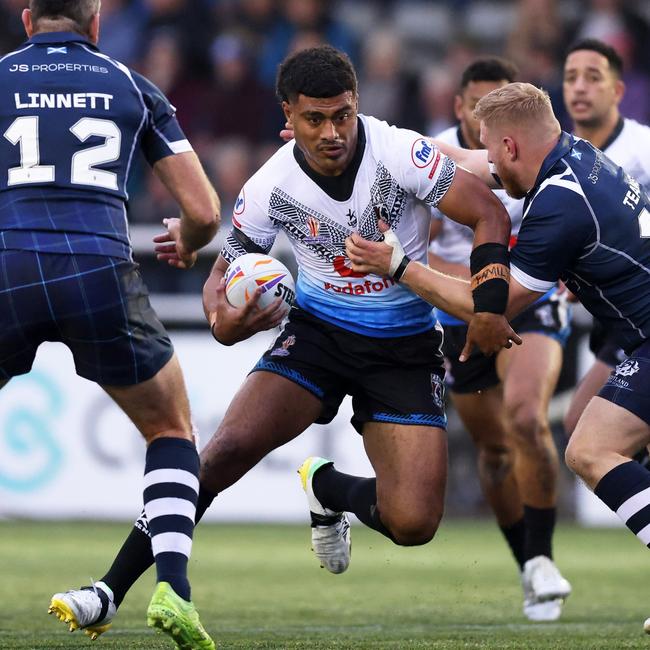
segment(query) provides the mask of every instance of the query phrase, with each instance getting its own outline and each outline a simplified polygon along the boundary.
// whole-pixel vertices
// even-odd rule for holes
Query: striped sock
[[[191,552],[198,488],[199,457],[195,445],[187,440],[176,438],[158,438],[149,445],[146,456],[143,500],[151,537],[151,544],[157,570],[157,582],[169,582],[175,592],[189,602],[191,593],[187,573],[187,564]]]
[[[594,492],[609,508],[615,512],[626,525],[641,541],[645,546],[650,546],[650,472],[635,461],[630,461],[617,466],[605,475],[596,486]]]

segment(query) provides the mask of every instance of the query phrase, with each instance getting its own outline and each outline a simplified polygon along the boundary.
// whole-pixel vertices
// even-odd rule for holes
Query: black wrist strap
[[[505,245],[497,243],[487,243],[479,246],[472,251],[470,258],[470,267],[472,275],[472,292],[475,312],[488,312],[498,314],[505,313],[508,301],[509,283],[509,253]]]
[[[395,272],[392,277],[395,281],[399,282],[403,275],[408,265],[411,261],[410,257],[405,254]]]

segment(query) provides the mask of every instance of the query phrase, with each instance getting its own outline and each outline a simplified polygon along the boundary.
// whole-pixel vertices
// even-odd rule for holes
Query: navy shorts
[[[129,261],[101,256],[52,254],[28,251],[0,250],[0,271],[3,281],[0,290],[0,377],[7,379],[30,371],[38,346],[45,341],[63,342],[71,350],[78,375],[103,385],[133,385],[153,377],[173,356],[173,347],[163,326],[150,305],[148,293],[135,264]]]
[[[604,386],[599,391],[598,396],[618,405],[634,414],[650,425],[650,341],[646,341],[638,347],[623,361],[617,365],[613,370]]]
[[[444,327],[445,335],[443,349],[447,366],[447,384],[452,393],[463,394],[472,393],[498,385],[500,381],[496,369],[496,355],[487,357],[475,348],[467,361],[461,363],[458,358],[465,344],[468,327],[464,324]],[[569,310],[566,299],[556,294],[549,299],[534,303],[512,320],[511,326],[519,334],[540,333],[557,340],[563,347],[570,333]]]
[[[589,338],[589,347],[598,360],[613,368],[618,364],[625,360],[627,356],[624,351],[616,341],[609,337],[606,329],[598,320],[594,320],[593,326]]]
[[[323,409],[317,423],[326,424],[334,418],[345,395],[352,395],[353,414],[352,425],[361,434],[364,422],[384,422],[445,428],[447,422],[444,405],[444,370],[441,348],[442,332],[435,328],[419,334],[392,338],[377,338],[365,336],[340,328],[294,306],[282,333],[251,371],[268,371],[284,376],[312,393],[323,402]]]

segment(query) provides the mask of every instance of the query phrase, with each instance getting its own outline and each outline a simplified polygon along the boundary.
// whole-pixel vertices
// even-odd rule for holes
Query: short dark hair
[[[308,97],[323,98],[334,97],[348,91],[357,92],[357,77],[353,66],[347,54],[328,45],[324,45],[299,51],[286,58],[279,67],[276,84],[276,93],[279,101],[295,101],[300,93]]]
[[[488,57],[478,59],[471,63],[464,71],[461,78],[460,89],[464,90],[470,82],[475,82],[490,81],[495,82],[504,80],[510,83],[514,82],[518,74],[518,69],[515,64],[505,59],[497,57]]]
[[[572,53],[576,51],[583,50],[593,51],[599,53],[607,59],[612,70],[619,78],[623,75],[623,62],[621,57],[613,47],[600,40],[592,38],[585,38],[577,41],[572,44],[566,52],[565,59]]]
[[[62,20],[67,19],[75,23],[80,31],[86,31],[93,16],[99,12],[100,0],[30,0],[29,7],[32,13],[32,21],[35,25],[40,19]]]

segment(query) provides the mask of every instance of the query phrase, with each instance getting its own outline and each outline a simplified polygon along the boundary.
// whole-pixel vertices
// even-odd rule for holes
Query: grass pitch
[[[349,572],[336,577],[319,568],[310,551],[308,526],[260,526],[202,525],[197,530],[191,572],[194,599],[204,624],[220,648],[353,649],[565,648],[584,649],[650,648],[650,638],[642,632],[643,620],[650,615],[649,554],[627,530],[587,530],[560,524],[555,539],[556,560],[574,588],[560,623],[530,624],[521,616],[521,591],[515,566],[495,525],[489,522],[446,522],[433,542],[422,548],[399,549],[361,526],[353,527],[353,558]],[[111,630],[93,643],[79,631],[71,635],[64,625],[45,613],[52,593],[89,582],[90,576],[98,580],[129,528],[128,524],[34,523],[0,522],[0,649],[92,648],[98,650],[171,648],[171,642],[146,628],[145,612],[153,587],[153,572],[146,573],[126,598]]]

